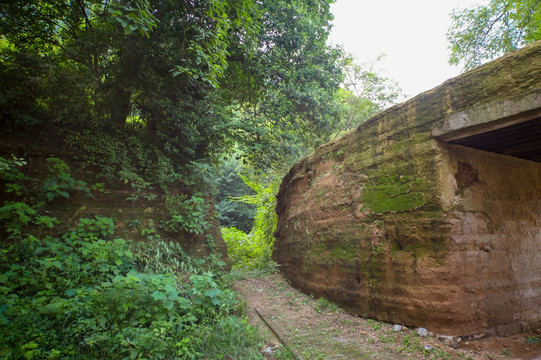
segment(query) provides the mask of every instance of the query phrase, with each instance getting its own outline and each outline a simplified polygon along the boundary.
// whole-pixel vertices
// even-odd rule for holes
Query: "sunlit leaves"
[[[341,121],[336,132],[335,137],[345,131],[350,130],[356,127],[362,122],[381,111],[400,101],[403,97],[403,93],[396,81],[381,75],[381,71],[376,68],[377,62],[383,58],[383,54],[373,62],[359,65],[353,62],[353,59],[347,59],[344,68],[345,76],[343,88],[339,89],[337,93],[338,100],[342,106],[341,117]]]
[[[541,0],[491,0],[488,4],[466,9],[455,9],[451,15],[452,23],[447,35],[450,46],[451,54],[449,60],[451,64],[461,64],[467,70],[474,68],[487,61],[519,48],[541,38]]]
[[[271,182],[266,184],[253,177],[241,176],[242,179],[256,194],[232,198],[234,200],[256,205],[257,210],[252,229],[248,234],[233,227],[222,229],[222,234],[228,245],[228,253],[233,262],[235,267],[253,269],[258,268],[262,268],[268,265],[270,261],[272,253],[274,241],[274,234],[277,224],[277,216],[275,211],[276,201],[276,196],[281,179],[280,177],[274,178]]]
[[[256,38],[258,42],[254,56],[250,58],[238,57],[239,61],[232,64],[228,70],[232,80],[224,85],[229,92],[230,102],[238,106],[238,120],[228,130],[230,134],[240,145],[248,161],[260,168],[271,167],[288,167],[291,162],[327,141],[338,123],[339,117],[339,107],[335,97],[335,92],[342,80],[341,60],[342,56],[340,49],[329,47],[326,43],[332,17],[329,11],[330,0],[296,0],[294,1],[263,1],[259,3],[259,32]]]
[[[201,81],[215,88],[219,86],[228,64],[228,59],[231,47],[239,48],[240,44],[235,42],[246,40],[245,36],[253,36],[256,26],[252,17],[255,11],[255,2],[251,0],[207,0],[192,4],[188,2],[176,5],[177,21],[177,26],[185,37],[182,41],[180,50],[182,57],[179,62],[170,70],[173,76],[183,75],[196,82]]]
[[[112,21],[118,22],[123,28],[126,35],[131,34],[136,31],[148,38],[152,30],[156,28],[158,21],[152,12],[152,8],[148,0],[132,0],[130,6],[123,5],[119,2],[113,1],[109,8],[109,12]]]

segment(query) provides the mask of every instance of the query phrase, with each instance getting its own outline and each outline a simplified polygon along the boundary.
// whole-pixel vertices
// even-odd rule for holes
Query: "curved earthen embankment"
[[[329,298],[353,313],[394,323],[425,327],[436,333],[451,335],[491,334],[506,335],[541,327],[541,163],[534,157],[515,157],[524,150],[517,147],[521,136],[534,135],[528,146],[532,152],[541,150],[541,140],[534,140],[541,114],[541,41],[531,46],[451,80],[434,89],[378,115],[359,126],[357,130],[323,146],[294,166],[284,179],[279,192],[277,210],[279,218],[273,257],[291,283],[308,293]],[[502,153],[494,152],[498,145],[490,142],[500,131]],[[479,134],[488,133],[482,145]],[[511,126],[522,123],[520,132]]]

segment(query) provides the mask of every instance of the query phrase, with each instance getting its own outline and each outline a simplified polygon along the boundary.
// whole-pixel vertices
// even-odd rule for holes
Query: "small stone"
[[[393,325],[393,330],[396,332],[398,332],[402,330],[402,326],[397,324]]]
[[[367,335],[367,332],[365,331],[360,331],[359,334],[362,335]]]
[[[270,355],[272,354],[272,348],[269,346],[262,350],[262,353]]]
[[[417,331],[418,335],[423,336],[421,337],[426,337],[428,334],[427,330],[424,328],[419,327]]]
[[[439,339],[445,344],[453,348],[457,348],[459,344],[461,341],[461,339],[456,337],[451,336],[439,335]]]

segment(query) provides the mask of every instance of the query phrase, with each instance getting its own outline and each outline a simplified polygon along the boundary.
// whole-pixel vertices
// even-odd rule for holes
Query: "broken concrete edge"
[[[471,109],[454,113],[449,116],[432,130],[432,134],[436,139],[444,141],[452,141],[460,138],[509,126],[533,119],[541,115],[541,89],[538,89],[528,94],[505,100],[491,103]]]
[[[453,348],[458,348],[462,342],[473,341],[495,336],[504,337],[527,333],[532,330],[541,327],[541,321],[526,323],[527,322],[518,323],[514,323],[496,326],[475,334],[455,336],[443,335],[435,335],[439,340]]]
[[[397,104],[390,107],[373,116],[362,123],[355,129],[348,133],[359,131],[368,124],[373,122],[377,122],[388,113],[399,112],[406,112],[409,105],[419,102],[422,102],[431,97],[436,93],[445,92],[445,88],[461,82],[463,79],[467,79],[471,77],[475,77],[478,73],[482,73],[486,71],[490,71],[494,64],[499,63],[504,63],[506,59],[521,56],[525,56],[524,53],[532,51],[536,52],[541,43],[541,39],[522,48],[489,62],[461,74],[445,81],[439,85],[423,92],[402,103]],[[528,104],[517,104],[518,108],[514,109],[507,104],[509,113],[528,111]],[[338,138],[320,146],[320,149],[341,139]],[[477,106],[481,109],[485,106],[490,106],[490,104],[481,104]],[[432,135],[435,137],[442,136],[437,131]],[[464,111],[460,110],[450,115],[457,114],[457,115]],[[540,104],[538,103],[531,108],[539,108]],[[518,98],[522,97],[524,95],[519,95]],[[505,101],[495,103],[505,103]],[[524,110],[519,109],[523,106]],[[473,109],[469,108],[466,112]]]
[[[463,338],[462,336],[454,336],[437,334],[432,332],[428,332],[427,329],[421,327],[417,329],[417,334],[421,337],[426,337],[435,338],[439,340],[446,345],[454,348],[458,348],[459,344],[462,342]],[[393,328],[397,331],[401,331],[396,329],[396,327],[401,325],[394,325]],[[483,333],[483,336],[478,337],[478,339],[485,337]]]

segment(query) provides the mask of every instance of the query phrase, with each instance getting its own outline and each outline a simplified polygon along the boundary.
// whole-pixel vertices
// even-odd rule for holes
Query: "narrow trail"
[[[273,274],[260,277],[251,277],[238,280],[234,286],[246,303],[248,316],[252,324],[260,328],[268,339],[267,344],[273,350],[280,346],[287,346],[299,359],[307,360],[381,359],[386,360],[397,359],[466,359],[470,360],[485,359],[503,360],[510,359],[541,359],[541,344],[525,344],[525,335],[502,339],[498,338],[480,340],[466,344],[461,348],[455,350],[435,338],[420,337],[414,329],[404,329],[396,333],[391,325],[369,319],[365,319],[349,315],[327,301],[310,297],[291,287],[287,281],[279,274]],[[272,355],[267,356],[272,359]]]

